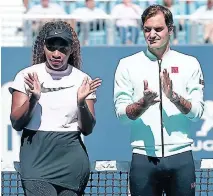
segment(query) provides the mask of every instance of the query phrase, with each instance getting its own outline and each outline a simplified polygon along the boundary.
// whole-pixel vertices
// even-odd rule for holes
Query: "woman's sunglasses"
[[[54,40],[47,40],[45,43],[46,47],[49,51],[53,52],[57,50],[60,52],[64,54],[67,54],[70,49],[70,45],[65,41],[63,40],[59,42],[53,39]]]
[[[65,54],[67,54],[70,49],[70,47],[69,46],[65,46],[51,45],[47,45],[46,43],[46,47],[49,51],[53,52],[57,50],[62,53]]]

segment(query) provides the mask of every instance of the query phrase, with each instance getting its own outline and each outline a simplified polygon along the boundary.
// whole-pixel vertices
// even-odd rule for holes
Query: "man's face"
[[[164,16],[162,12],[159,12],[154,16],[148,19],[147,20],[144,24],[144,25],[143,29],[146,42],[149,48],[158,49],[164,46],[169,43],[170,36],[172,32],[170,31],[169,33],[169,30],[167,26],[166,25]]]
[[[93,0],[89,0],[86,2],[86,6],[90,9],[93,9],[95,6],[95,1]]]
[[[125,4],[129,4],[132,3],[132,0],[123,0],[124,5]]]
[[[173,0],[164,0],[163,3],[164,1],[164,5],[168,7],[172,6],[173,2]]]
[[[41,3],[42,7],[46,7],[45,8],[49,6],[49,0],[41,0]]]
[[[213,0],[208,0],[207,3],[207,5],[208,9],[212,9],[213,7]]]

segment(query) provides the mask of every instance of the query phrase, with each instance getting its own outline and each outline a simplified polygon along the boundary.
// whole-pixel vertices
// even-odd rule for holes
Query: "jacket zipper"
[[[161,99],[160,104],[160,115],[161,129],[161,134],[162,148],[162,157],[164,157],[164,139],[163,128],[163,124],[162,109],[162,92],[161,79],[160,75],[161,73],[161,69],[162,59],[160,60],[158,60],[159,74],[158,73],[159,77],[159,81],[160,95],[160,101]]]

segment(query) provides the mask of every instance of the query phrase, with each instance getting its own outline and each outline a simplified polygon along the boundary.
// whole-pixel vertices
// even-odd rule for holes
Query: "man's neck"
[[[47,4],[41,6],[44,8],[48,8],[49,6],[49,4],[45,5]]]
[[[169,9],[173,6],[171,5],[167,5],[164,7],[167,7]]]
[[[95,7],[87,7],[88,9],[92,11],[95,10]]]
[[[124,3],[125,6],[130,7],[132,6],[132,3]]]
[[[167,53],[170,47],[168,43],[166,46],[161,48],[157,49],[148,48],[149,51],[157,57],[157,59],[162,59],[162,57],[163,57],[165,53]]]

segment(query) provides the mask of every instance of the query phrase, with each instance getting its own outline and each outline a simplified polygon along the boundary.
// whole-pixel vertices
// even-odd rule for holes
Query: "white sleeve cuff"
[[[126,107],[128,106],[119,106],[119,109],[117,110],[116,111],[117,118],[124,124],[126,124],[131,122],[134,121],[129,118],[128,117],[126,113]]]
[[[203,112],[198,110],[201,108],[201,107],[199,102],[193,102],[195,103],[191,102],[192,106],[190,112],[184,116],[186,116],[186,117],[193,121],[196,121],[200,119],[202,115]]]

